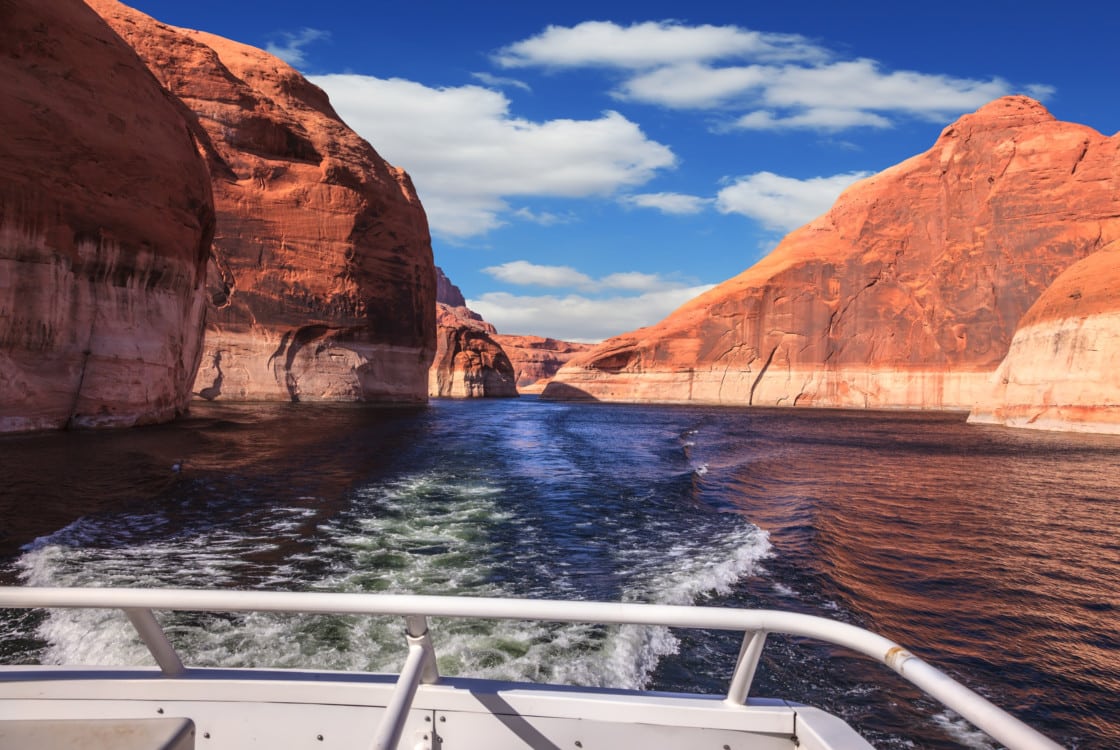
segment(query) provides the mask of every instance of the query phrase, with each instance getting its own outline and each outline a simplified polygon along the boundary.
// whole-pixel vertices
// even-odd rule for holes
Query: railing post
[[[173,677],[182,675],[185,671],[183,663],[150,609],[142,608],[123,608],[124,612],[163,672],[164,676]]]
[[[438,681],[434,650],[428,632],[426,616],[410,615],[406,617],[406,636],[409,646],[407,657],[376,733],[373,746],[374,750],[396,750],[417,689],[421,682],[428,684]]]
[[[426,617],[422,615],[408,615],[406,619],[406,638],[410,646],[415,644],[422,648],[425,654],[425,658],[421,676],[421,684],[436,684],[440,678],[436,661],[434,647],[431,641]]]
[[[767,635],[766,631],[756,630],[745,632],[739,655],[725,702],[734,705],[741,705],[745,704],[758,664]]]

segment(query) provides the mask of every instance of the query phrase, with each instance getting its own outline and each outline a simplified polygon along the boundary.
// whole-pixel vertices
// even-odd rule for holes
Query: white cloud
[[[522,260],[508,262],[497,266],[487,267],[481,270],[495,278],[510,284],[551,287],[574,287],[589,288],[595,284],[590,277],[568,266],[557,266],[541,265]]]
[[[1038,100],[1043,101],[1053,96],[1056,92],[1056,87],[1045,84],[1029,84],[1023,88],[1027,95]]]
[[[520,219],[544,226],[550,226],[568,223],[574,220],[573,216],[567,215],[561,215],[546,211],[534,211],[527,207],[522,207],[512,212],[512,215]]]
[[[826,53],[800,35],[758,32],[733,26],[687,26],[669,21],[639,23],[624,27],[612,22],[588,21],[572,27],[549,26],[538,35],[507,46],[495,54],[495,62],[504,67],[525,67],[529,66],[568,67],[602,66],[629,69],[641,69],[679,62],[710,60],[732,57],[748,57],[761,60],[821,59]]]
[[[614,94],[618,98],[655,104],[677,109],[710,109],[747,110],[736,122],[740,127],[774,129],[783,127],[834,130],[860,126],[889,127],[888,115],[908,115],[940,120],[978,107],[1013,90],[1004,79],[977,80],[908,71],[883,72],[874,60],[860,60],[811,65],[759,65],[714,67],[697,63],[676,63],[630,77]]]
[[[860,126],[880,128],[890,128],[892,123],[887,118],[871,112],[849,109],[816,108],[787,116],[780,116],[769,110],[756,110],[745,115],[735,121],[734,127],[751,130],[806,129],[825,131],[835,131]]]
[[[741,97],[752,91],[761,90],[773,80],[775,68],[761,65],[715,68],[692,62],[687,62],[663,67],[631,77],[614,93],[616,98],[657,104],[676,109],[705,109],[721,106],[729,99]]]
[[[772,85],[767,86],[762,100],[772,106],[811,109],[822,108],[850,110],[899,111],[940,118],[950,113],[975,109],[1000,96],[1011,93],[1011,85],[1000,77],[987,80],[968,79],[909,71],[882,72],[875,60],[859,59],[815,67],[786,66],[780,69]]]
[[[673,291],[688,288],[690,285],[680,281],[665,278],[659,274],[651,274],[640,272],[620,272],[605,276],[598,282],[603,288],[643,292]]]
[[[886,71],[872,59],[838,60],[838,55],[799,36],[765,33],[733,26],[689,26],[665,21],[622,26],[607,22],[585,22],[572,27],[550,26],[542,33],[503,48],[494,58],[506,67],[603,68],[623,72],[624,78],[611,93],[616,99],[643,102],[676,109],[721,109],[729,114],[730,128],[759,129],[809,129],[831,131],[860,127],[888,128],[900,116],[942,120],[973,110],[1016,89],[1003,78],[975,79],[914,71]],[[1053,87],[1037,83],[1024,86],[1030,94],[1042,99],[1055,93]]]
[[[712,199],[686,194],[667,192],[628,195],[622,198],[622,203],[638,207],[657,209],[666,214],[679,215],[688,215],[700,213],[713,202]]]
[[[498,76],[485,72],[473,72],[472,77],[489,87],[495,88],[514,87],[528,92],[532,91],[531,86],[527,83],[518,79],[507,77]]]
[[[434,88],[406,80],[339,74],[311,77],[312,81],[326,90],[338,114],[392,163],[403,166],[412,175],[434,232],[454,239],[480,234],[503,224],[502,215],[510,210],[505,198],[516,196],[587,197],[609,195],[623,188],[645,184],[659,170],[674,166],[677,159],[668,147],[648,139],[637,125],[616,112],[608,111],[595,120],[558,119],[537,123],[510,115],[508,99],[500,92],[477,86]]]
[[[509,284],[521,286],[537,286],[553,288],[574,288],[584,292],[598,292],[618,290],[637,292],[651,292],[674,291],[694,286],[694,282],[664,277],[660,275],[640,272],[625,272],[613,273],[596,280],[586,274],[568,266],[556,266],[536,264],[526,260],[519,260],[481,269],[487,274]]]
[[[502,333],[548,336],[569,341],[594,342],[658,322],[687,301],[710,289],[712,284],[644,293],[637,296],[619,296],[595,298],[579,295],[557,296],[553,295],[535,296],[515,295],[503,292],[492,292],[466,301],[469,307],[480,314]]]
[[[306,62],[305,54],[303,48],[313,42],[330,38],[329,31],[305,27],[297,32],[281,32],[280,35],[283,39],[283,43],[269,42],[266,48],[267,52],[278,57],[294,67],[302,67]]]
[[[737,178],[731,185],[720,190],[716,198],[718,210],[722,213],[737,213],[757,220],[771,230],[791,231],[826,212],[845,188],[870,174],[866,172],[855,172],[825,177],[817,177],[801,180],[768,172],[761,172]]]

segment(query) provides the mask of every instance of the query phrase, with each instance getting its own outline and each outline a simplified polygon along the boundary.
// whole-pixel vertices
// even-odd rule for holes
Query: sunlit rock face
[[[1042,429],[1120,434],[1120,242],[1114,242],[1071,266],[1055,280],[1023,317],[1013,339],[1008,354],[992,378],[993,395],[973,408],[969,421]]]
[[[0,5],[0,258],[0,431],[135,425],[169,420],[186,409],[199,359],[205,301],[203,282],[215,221],[207,167],[177,106],[127,45],[93,11],[77,0],[8,0]]]
[[[540,393],[564,364],[578,354],[592,350],[593,345],[559,340],[545,337],[496,334],[493,338],[502,346],[514,368],[517,387],[520,393]]]
[[[1064,269],[1120,236],[1119,142],[1084,126],[1056,121],[1038,102],[1018,96],[999,99],[947,127],[930,150],[848,188],[828,213],[788,235],[771,254],[750,269],[693,300],[656,325],[611,339],[566,364],[544,392],[545,397],[637,401],[887,408],[968,409],[989,393],[988,378],[1005,356],[1021,316]]]
[[[437,343],[436,354],[429,371],[429,395],[433,397],[460,398],[514,397],[518,395],[514,368],[502,347],[495,339],[495,328],[467,307],[461,292],[437,266],[436,339]]]
[[[213,181],[217,223],[207,285],[209,309],[204,352],[194,390],[207,399],[425,401],[427,373],[434,351],[435,282],[427,220],[407,174],[383,161],[372,147],[341,122],[323,92],[282,61],[262,51],[209,34],[167,26],[111,0],[90,0],[90,4],[134,47],[156,77],[186,105],[207,157]]]

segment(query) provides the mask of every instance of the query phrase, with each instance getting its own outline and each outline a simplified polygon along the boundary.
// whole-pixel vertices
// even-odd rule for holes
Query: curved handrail
[[[811,615],[779,611],[630,603],[350,593],[161,589],[0,587],[0,608],[84,608],[234,612],[265,611],[313,614],[385,615],[625,624],[737,631],[745,633],[744,655],[761,649],[746,647],[754,634],[778,633],[811,638],[851,649],[884,664],[1012,750],[1055,750],[1059,745],[885,637],[857,627]],[[742,654],[735,673],[753,669],[753,664],[744,665]]]

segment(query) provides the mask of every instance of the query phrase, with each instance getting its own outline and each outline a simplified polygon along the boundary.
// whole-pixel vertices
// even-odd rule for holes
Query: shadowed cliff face
[[[988,391],[987,378],[1005,356],[1020,317],[1061,271],[1120,235],[1120,142],[1084,126],[1056,121],[1040,104],[1024,96],[999,99],[948,127],[930,150],[849,188],[827,214],[788,235],[769,256],[750,269],[681,307],[660,324],[609,340],[566,365],[553,380],[602,400],[873,407],[969,408]],[[550,386],[544,395],[564,397]]]
[[[210,305],[203,358],[196,385],[198,394],[210,399],[422,401],[426,398],[427,372],[434,350],[435,280],[426,218],[407,174],[385,163],[374,150],[340,121],[323,92],[282,61],[259,50],[208,34],[167,26],[112,0],[90,0],[90,4],[136,49],[158,79],[186,106],[210,165],[218,219],[207,287]]]
[[[8,0],[0,6],[0,266],[0,431],[129,425],[169,420],[186,409],[199,360],[204,309],[203,280],[215,222],[209,176],[177,104],[161,87],[131,49],[93,11],[77,0]]]
[[[437,304],[437,348],[435,357],[429,372],[429,396],[436,397],[467,398],[494,397],[516,397],[518,394],[514,369],[502,346],[494,340],[494,327],[464,306],[453,307],[442,302]]]
[[[1025,314],[1012,341],[1009,353],[992,378],[992,394],[972,410],[970,421],[1041,429],[1096,432],[1120,434],[1120,242],[1113,242],[1065,270]]]

